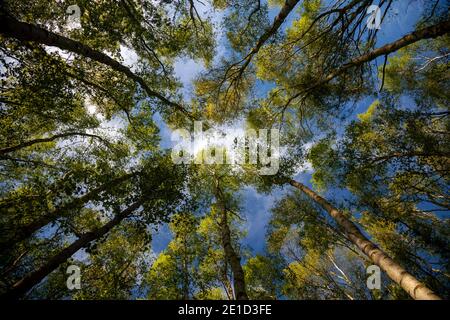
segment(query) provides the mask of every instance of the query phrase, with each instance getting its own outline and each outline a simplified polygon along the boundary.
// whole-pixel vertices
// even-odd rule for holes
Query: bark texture
[[[349,239],[373,262],[381,268],[392,280],[398,284],[413,298],[419,300],[441,300],[441,298],[419,281],[374,244],[368,238],[364,236],[355,224],[347,218],[341,211],[336,208],[325,199],[306,186],[294,180],[288,179],[289,184],[301,191],[327,211],[343,230]]]
[[[67,132],[59,134],[44,138],[40,138],[27,141],[21,143],[13,146],[0,149],[0,156],[9,153],[14,152],[19,150],[36,144],[49,142],[54,141],[58,139],[63,138],[74,136],[80,136],[93,138],[98,139],[101,141],[106,142],[104,139],[97,135],[85,133],[83,132]]]
[[[45,264],[35,271],[31,273],[15,283],[6,293],[1,296],[2,299],[18,299],[25,294],[41,281],[54,270],[63,263],[67,261],[73,254],[93,241],[100,238],[108,233],[113,228],[118,225],[121,221],[130,215],[141,206],[141,201],[138,201],[117,215],[110,221],[101,227],[91,232],[85,233],[77,240],[57,254],[48,260]]]
[[[0,25],[0,34],[8,37],[17,39],[21,41],[28,41],[55,47],[72,52],[91,59],[102,64],[106,65],[123,74],[130,79],[138,83],[144,89],[148,96],[153,97],[185,114],[190,117],[193,117],[184,107],[177,103],[170,100],[159,93],[151,89],[144,79],[140,76],[134,73],[127,67],[118,62],[102,52],[95,50],[88,46],[82,43],[57,34],[35,25],[20,21],[9,15],[5,11],[0,11],[0,18],[2,22]]]
[[[450,19],[437,24],[417,30],[393,42],[376,49],[353,59],[339,68],[338,68],[305,90],[299,92],[290,98],[287,104],[298,97],[308,92],[329,82],[351,68],[356,67],[373,60],[381,56],[386,56],[402,48],[422,40],[435,38],[447,34],[450,30]]]
[[[289,14],[295,7],[300,0],[287,0],[283,6],[279,13],[276,17],[271,27],[261,35],[253,49],[249,52],[245,58],[245,61],[241,67],[239,73],[240,77],[251,61],[254,55],[258,53],[261,48],[278,30],[285,20]]]
[[[115,179],[113,179],[106,183],[94,189],[86,194],[50,211],[48,214],[42,216],[26,225],[16,226],[12,237],[0,244],[0,251],[3,251],[17,243],[29,238],[36,232],[48,224],[54,221],[59,217],[63,217],[68,210],[80,207],[89,201],[94,199],[101,193],[140,174],[138,173],[130,173]]]
[[[221,191],[219,187],[217,187],[216,196],[217,203],[218,203],[221,216],[220,224],[221,238],[222,244],[224,251],[226,260],[230,265],[233,275],[233,282],[234,292],[236,300],[248,300],[248,296],[246,290],[244,273],[240,262],[240,258],[233,247],[231,239],[231,235],[228,222],[228,214]]]

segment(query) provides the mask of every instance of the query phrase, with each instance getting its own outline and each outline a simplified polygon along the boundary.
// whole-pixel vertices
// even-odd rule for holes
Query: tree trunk
[[[344,231],[350,240],[373,262],[381,268],[391,279],[402,287],[412,298],[420,300],[440,300],[440,297],[404,269],[394,261],[384,252],[362,234],[358,228],[354,223],[344,216],[344,214],[336,208],[325,199],[306,186],[289,178],[288,183],[301,191],[327,211],[330,215]]]
[[[87,246],[91,242],[100,238],[109,232],[112,228],[116,226],[124,219],[131,214],[141,206],[142,201],[138,201],[117,215],[110,221],[98,229],[84,234],[77,240],[57,254],[48,260],[48,262],[35,271],[18,281],[5,293],[0,297],[3,299],[18,299],[39,283],[48,275],[59,266],[65,262],[80,249]]]
[[[184,233],[183,242],[183,249],[184,253],[183,266],[183,299],[185,300],[189,300],[189,277],[188,258],[187,241],[187,237]]]
[[[234,295],[235,293],[236,300],[249,300],[246,292],[245,283],[244,273],[242,267],[240,263],[240,258],[235,251],[231,243],[230,229],[229,228],[227,218],[227,214],[226,210],[223,210],[222,215],[222,219],[220,223],[221,231],[222,243],[224,250],[226,259],[230,265],[233,273]]]
[[[140,85],[146,92],[148,96],[156,98],[162,102],[180,111],[190,117],[192,116],[183,106],[168,99],[161,94],[152,90],[142,77],[134,73],[127,67],[118,62],[107,55],[88,46],[82,43],[57,34],[35,25],[19,21],[11,16],[0,7],[0,17],[2,22],[0,25],[0,34],[8,37],[17,39],[21,41],[27,41],[34,42],[58,48],[72,52],[91,59],[102,64],[106,65],[123,74]]]
[[[107,141],[101,137],[97,135],[85,133],[83,132],[67,132],[65,133],[58,134],[45,138],[40,138],[27,141],[21,143],[17,145],[0,149],[0,156],[11,152],[17,151],[24,148],[31,146],[35,144],[49,142],[62,138],[73,136],[81,136],[95,138],[107,143]]]
[[[227,270],[227,266],[226,263],[223,267],[223,270],[221,271],[222,277],[221,281],[226,293],[228,300],[233,300],[234,298],[233,293],[233,289],[231,285],[231,283],[228,277]]]
[[[224,251],[226,260],[230,265],[233,274],[233,278],[234,292],[236,300],[248,300],[248,297],[246,291],[244,272],[240,263],[240,258],[234,249],[231,242],[231,236],[227,216],[227,211],[225,206],[224,201],[220,194],[220,189],[217,187],[216,199],[221,211],[221,219],[220,223],[222,244]]]
[[[36,232],[48,224],[54,221],[58,218],[64,215],[66,211],[72,209],[80,207],[97,196],[102,192],[107,190],[140,174],[138,173],[130,173],[110,181],[104,184],[82,196],[71,201],[54,210],[34,221],[24,226],[16,226],[15,228],[13,237],[1,243],[0,244],[0,251],[2,252],[17,243],[29,238]]]
[[[258,53],[260,49],[267,41],[269,39],[276,33],[285,20],[289,14],[295,7],[300,0],[287,0],[276,17],[271,27],[261,35],[256,44],[246,57],[244,63],[240,69],[239,76],[242,74],[249,64],[254,55]]]
[[[329,82],[346,71],[351,68],[356,67],[373,60],[381,56],[386,56],[402,48],[421,40],[435,38],[447,34],[450,30],[450,20],[449,20],[415,31],[395,41],[353,59],[349,62],[338,68],[316,83],[306,89],[299,92],[289,99],[287,105],[292,101],[301,95]]]

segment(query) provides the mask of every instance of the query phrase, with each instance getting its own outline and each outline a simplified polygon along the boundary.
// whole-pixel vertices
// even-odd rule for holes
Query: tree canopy
[[[0,6],[0,297],[4,299],[222,299],[233,300],[262,299],[448,299],[450,290],[449,104],[450,96],[450,20],[446,1],[406,2],[391,0],[370,1],[270,0],[112,0],[84,1],[2,0]],[[375,265],[382,270],[380,288],[367,286],[368,268]],[[67,271],[73,266],[80,270],[80,288],[69,288]],[[417,13],[403,18],[401,31],[395,29],[399,12],[411,5]],[[368,8],[377,5],[379,17],[368,17]],[[186,143],[174,147],[175,138]],[[198,125],[206,132],[199,138]]]

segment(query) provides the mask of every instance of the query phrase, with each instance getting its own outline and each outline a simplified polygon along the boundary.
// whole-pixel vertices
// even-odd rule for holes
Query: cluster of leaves
[[[417,28],[435,26],[425,33],[417,32],[415,43],[395,43],[375,50],[378,31],[365,28],[366,9],[372,1],[306,1],[170,0],[74,1],[80,9],[80,29],[67,25],[67,1],[1,1],[0,16],[6,25],[0,31],[0,294],[31,298],[116,299],[146,298],[151,299],[385,299],[408,298],[399,286],[383,275],[381,290],[368,290],[365,280],[367,266],[374,263],[360,251],[320,202],[303,191],[283,193],[278,189],[310,163],[313,187],[324,195],[336,194],[343,218],[360,225],[369,238],[414,276],[444,298],[450,293],[448,196],[449,164],[449,45],[447,13],[438,1],[426,7]],[[221,125],[239,119],[252,128],[278,128],[282,135],[279,173],[273,176],[259,176],[260,165],[173,165],[168,151],[160,147],[160,124],[185,128],[193,119],[208,121],[208,125]],[[263,193],[274,191],[283,196],[274,203],[266,236],[266,250],[254,256],[242,242],[246,234],[241,204],[242,191],[250,186]],[[194,81],[190,104],[182,101],[181,84],[174,71],[174,64],[187,58],[202,62],[205,69]],[[153,236],[165,222],[173,235],[167,247],[156,254],[150,246]],[[76,265],[82,269],[82,288],[76,292],[66,289],[67,266]],[[374,102],[355,119],[355,106],[370,100]],[[378,3],[387,16],[395,2],[390,0]],[[224,22],[218,27],[213,20],[219,10]],[[372,62],[384,56],[384,64],[377,69]],[[280,7],[278,14],[271,23],[268,13]],[[222,53],[218,58],[216,44],[220,43]],[[401,48],[396,52],[389,51],[395,44]]]

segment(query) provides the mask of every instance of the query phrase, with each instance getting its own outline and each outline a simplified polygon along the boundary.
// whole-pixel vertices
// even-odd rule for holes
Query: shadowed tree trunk
[[[306,89],[299,92],[293,96],[288,100],[287,105],[299,96],[329,82],[349,69],[371,61],[381,56],[386,56],[402,48],[421,40],[435,38],[447,34],[450,30],[450,19],[442,22],[413,32],[395,41],[353,59],[339,68],[335,69],[334,71],[322,78],[322,79]]]
[[[141,206],[142,201],[138,201],[117,215],[110,221],[101,227],[91,232],[85,233],[77,240],[47,261],[44,265],[15,283],[8,291],[1,296],[2,299],[18,299],[25,294],[41,281],[54,270],[69,259],[73,254],[93,241],[98,239],[107,234],[112,228],[116,226],[124,219],[130,215]]]
[[[35,25],[19,21],[4,11],[5,9],[0,6],[0,17],[2,21],[0,25],[0,34],[8,37],[17,39],[21,41],[28,41],[55,47],[72,52],[91,59],[102,64],[106,65],[123,74],[140,85],[144,89],[148,96],[156,98],[162,102],[180,111],[192,119],[192,115],[181,105],[168,99],[161,94],[151,89],[144,79],[138,75],[134,73],[127,67],[118,62],[107,55],[88,46],[82,43],[57,34]]]
[[[420,300],[440,300],[440,297],[409,273],[405,269],[399,265],[384,252],[380,249],[366,237],[361,232],[355,224],[347,218],[341,211],[336,208],[325,199],[306,186],[292,179],[288,179],[288,183],[301,191],[327,211],[328,213],[337,223],[343,230],[347,236],[370,260],[381,268],[391,279],[402,287],[412,298]]]
[[[93,138],[98,139],[103,142],[108,143],[106,140],[99,136],[98,135],[90,134],[82,132],[67,132],[65,133],[58,134],[45,138],[40,138],[27,141],[21,143],[17,145],[0,149],[0,156],[11,152],[17,151],[24,148],[37,144],[42,143],[49,142],[62,138],[74,136],[80,136]]]
[[[227,269],[228,269],[226,264],[225,264],[222,269],[221,272],[221,282],[226,293],[228,300],[233,300],[233,289],[231,285],[230,278],[229,280]]]
[[[224,250],[226,260],[230,265],[233,275],[233,279],[234,293],[236,300],[248,300],[248,296],[246,292],[245,280],[244,273],[242,267],[240,263],[240,257],[236,252],[232,245],[230,232],[227,215],[228,215],[222,194],[220,189],[217,184],[216,191],[216,200],[219,207],[221,217],[220,218],[220,229],[222,245]]]
[[[230,229],[229,228],[227,218],[227,211],[223,209],[222,213],[222,217],[220,223],[222,242],[225,254],[226,259],[230,265],[233,273],[233,277],[234,291],[236,300],[249,300],[246,292],[245,285],[244,273],[242,267],[240,263],[240,258],[235,251],[231,243]]]
[[[269,29],[264,32],[258,40],[256,44],[253,48],[247,55],[244,63],[241,67],[239,72],[239,76],[242,74],[252,60],[253,56],[257,54],[261,48],[278,30],[285,20],[289,14],[295,7],[300,0],[287,0],[283,6],[277,16],[276,16],[272,25]]]
[[[183,299],[185,300],[189,300],[189,290],[190,286],[189,281],[189,270],[188,257],[187,238],[185,234],[183,237],[183,255],[184,253],[183,262]]]
[[[48,224],[63,216],[69,209],[79,208],[89,201],[92,200],[101,193],[140,174],[137,172],[124,175],[118,178],[111,180],[80,197],[76,198],[69,202],[43,216],[42,216],[28,224],[23,226],[15,226],[14,233],[12,237],[0,243],[0,251],[3,251],[17,243],[29,238],[36,232]]]

